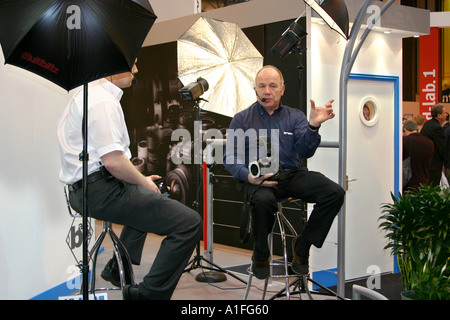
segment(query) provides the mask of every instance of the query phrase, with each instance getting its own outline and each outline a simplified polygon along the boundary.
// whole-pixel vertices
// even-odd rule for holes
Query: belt
[[[87,179],[87,183],[89,184],[102,179],[108,179],[112,177],[113,177],[109,171],[103,166],[101,166],[99,171],[94,172],[88,175]],[[82,180],[80,180],[70,185],[68,185],[69,191],[76,191],[82,188]]]

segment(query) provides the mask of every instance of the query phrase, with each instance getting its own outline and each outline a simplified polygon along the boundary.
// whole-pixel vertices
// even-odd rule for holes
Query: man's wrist
[[[308,122],[309,129],[313,131],[318,131],[321,125],[320,123],[318,126],[314,123],[313,124],[310,122]]]

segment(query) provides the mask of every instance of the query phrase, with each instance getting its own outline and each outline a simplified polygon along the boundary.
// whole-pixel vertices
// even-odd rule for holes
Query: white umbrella
[[[200,77],[206,79],[209,85],[209,90],[204,93],[202,97],[205,101],[200,101],[200,109],[213,112],[231,117],[238,112],[246,108],[255,101],[254,80],[257,72],[263,65],[263,57],[246,36],[237,24],[219,21],[211,18],[201,17],[177,40],[178,54],[178,76],[183,85],[195,82]]]

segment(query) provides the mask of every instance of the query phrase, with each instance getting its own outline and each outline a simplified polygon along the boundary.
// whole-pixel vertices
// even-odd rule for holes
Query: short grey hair
[[[411,120],[408,120],[404,122],[403,127],[405,129],[412,132],[413,131],[417,131],[418,129],[417,123],[415,121]]]

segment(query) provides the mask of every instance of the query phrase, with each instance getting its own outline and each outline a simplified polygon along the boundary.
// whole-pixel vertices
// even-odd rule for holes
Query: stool
[[[276,294],[272,299],[280,296],[285,295],[287,300],[289,300],[292,294],[297,292],[295,291],[291,292],[289,287],[299,287],[298,293],[306,292],[310,300],[313,299],[309,291],[307,284],[307,279],[306,275],[290,274],[289,272],[289,268],[291,264],[288,259],[286,236],[286,227],[291,231],[294,237],[298,234],[283,213],[283,204],[290,202],[295,203],[301,207],[304,214],[302,217],[303,221],[303,226],[306,221],[305,204],[298,198],[289,197],[287,198],[281,198],[277,200],[278,210],[275,214],[275,221],[271,232],[268,236],[268,240],[271,258],[270,267],[270,276],[265,280],[262,300],[264,300],[266,295],[269,279],[285,279],[285,288]],[[283,256],[280,262],[272,259],[273,253],[273,237],[276,227],[277,225],[279,227],[282,245]],[[248,296],[253,276],[252,265],[248,269],[249,276],[244,297],[245,301]],[[282,271],[278,273],[275,271],[281,267]],[[295,279],[291,283],[290,279]]]
[[[134,275],[131,262],[131,259],[125,247],[112,228],[112,223],[108,221],[103,221],[103,226],[100,234],[88,255],[88,259],[90,258],[92,262],[90,286],[90,293],[95,295],[95,291],[122,290],[128,284],[134,285]],[[99,250],[106,236],[108,234],[112,242],[114,255],[117,261],[119,270],[121,288],[95,288],[96,270],[96,266]],[[78,218],[82,216],[78,214],[73,214],[70,204],[66,189],[64,186],[64,192],[70,217]],[[129,271],[128,275],[125,274],[124,269],[124,263],[126,263]],[[83,285],[80,286],[80,294],[82,294],[83,289]]]
[[[92,261],[91,286],[90,292],[105,290],[119,290],[119,288],[107,288],[95,289],[95,284],[96,266],[98,253],[101,245],[107,233],[109,235],[113,245],[113,249],[114,255],[118,263],[121,287],[120,290],[122,290],[128,284],[134,285],[134,274],[132,268],[131,259],[126,249],[112,228],[111,222],[107,221],[103,221],[103,226],[102,230],[93,247],[89,255]],[[124,269],[124,263],[126,263],[127,268],[129,271],[128,275],[125,274]]]

